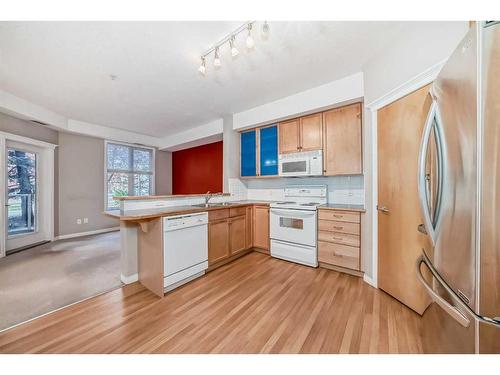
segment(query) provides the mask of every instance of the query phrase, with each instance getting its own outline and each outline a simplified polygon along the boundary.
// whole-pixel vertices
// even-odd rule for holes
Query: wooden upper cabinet
[[[348,106],[331,110],[323,113],[324,145],[324,175],[337,175],[362,174],[362,134],[361,111],[361,103],[357,103]]]
[[[298,152],[300,149],[299,139],[300,133],[300,119],[295,119],[279,123],[279,153],[285,153]]]
[[[262,249],[269,250],[269,208],[264,206],[255,206],[253,218],[254,222],[253,229],[253,246]]]
[[[208,247],[208,261],[210,265],[226,258],[230,256],[230,248],[228,239],[229,237],[229,228],[228,219],[221,219],[209,222],[208,227],[209,242]]]
[[[322,114],[320,113],[311,115],[300,118],[300,146],[299,144],[300,151],[306,151],[321,150],[323,145],[322,144]]]

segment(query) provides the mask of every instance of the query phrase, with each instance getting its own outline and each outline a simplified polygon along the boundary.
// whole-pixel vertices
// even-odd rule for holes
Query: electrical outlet
[[[76,221],[77,224],[80,225],[82,224],[82,221],[79,217]]]
[[[86,224],[88,223],[88,218],[84,217],[86,218],[83,218],[83,223]]]

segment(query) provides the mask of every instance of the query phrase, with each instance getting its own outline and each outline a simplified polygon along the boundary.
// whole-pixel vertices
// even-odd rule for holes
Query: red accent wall
[[[215,192],[222,192],[223,186],[223,141],[218,142],[173,152],[172,155],[172,194],[202,194],[208,191]]]

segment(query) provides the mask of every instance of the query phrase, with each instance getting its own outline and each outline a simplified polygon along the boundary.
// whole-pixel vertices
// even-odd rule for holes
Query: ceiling
[[[270,22],[270,38],[266,41],[260,39],[261,22],[255,26],[254,35],[256,42],[254,50],[248,51],[244,48],[245,34],[241,34],[236,42],[241,54],[232,61],[227,47],[221,50],[222,67],[215,72],[209,59],[206,77],[201,76],[197,71],[200,61],[199,55],[244,22],[0,22],[0,89],[73,119],[159,137],[166,136],[207,123],[228,114],[238,112],[359,72],[365,64],[383,48],[416,24],[405,22]]]

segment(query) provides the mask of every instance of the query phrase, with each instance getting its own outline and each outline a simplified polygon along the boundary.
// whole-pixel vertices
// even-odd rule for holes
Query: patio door
[[[11,252],[53,239],[53,162],[53,148],[46,147],[42,144],[31,143],[27,138],[25,143],[23,137],[12,137],[10,140],[7,136],[0,141],[1,156],[0,160],[2,175],[0,179],[1,183],[0,189],[1,193],[0,201],[2,205],[0,221],[1,226],[0,233],[3,240],[0,246],[0,256],[7,255]]]

